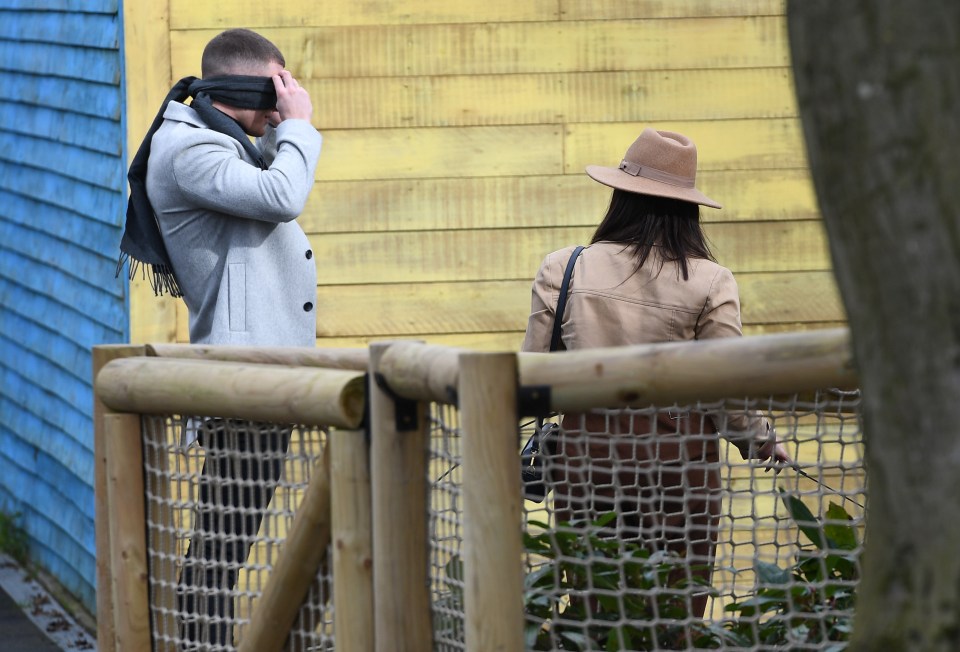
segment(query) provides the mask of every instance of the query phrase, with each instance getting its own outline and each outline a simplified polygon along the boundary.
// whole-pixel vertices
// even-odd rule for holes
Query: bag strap
[[[559,350],[561,345],[561,323],[565,310],[569,285],[572,276],[575,263],[585,246],[577,246],[571,255],[566,266],[559,293],[559,296],[555,316],[550,348],[551,352]]]

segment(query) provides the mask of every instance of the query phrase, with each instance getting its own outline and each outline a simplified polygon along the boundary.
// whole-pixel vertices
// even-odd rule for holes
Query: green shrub
[[[762,561],[756,564],[757,585],[752,596],[725,607],[729,617],[720,624],[688,618],[687,597],[693,588],[716,596],[716,592],[700,579],[687,580],[687,566],[677,554],[663,552],[652,553],[636,543],[599,535],[617,516],[609,512],[585,528],[583,523],[560,523],[554,529],[541,522],[529,522],[538,532],[524,534],[525,551],[538,562],[525,578],[526,646],[527,650],[577,650],[718,649],[730,646],[794,649],[809,644],[835,643],[823,650],[837,652],[845,649],[852,627],[859,568],[859,542],[851,517],[839,504],[830,504],[824,522],[820,522],[799,499],[781,490],[781,498],[793,520],[811,545],[802,546],[792,567],[785,569]],[[445,639],[462,640],[463,562],[456,555],[445,566],[447,591],[435,603],[437,634]]]
[[[726,623],[727,629],[746,644],[788,648],[795,645],[833,642],[837,644],[824,649],[830,652],[838,652],[845,649],[852,631],[857,583],[859,579],[859,546],[857,534],[850,515],[839,504],[831,503],[826,514],[826,523],[821,523],[798,498],[788,495],[781,489],[781,497],[791,516],[813,547],[800,550],[793,568],[783,570],[775,565],[758,562],[756,570],[758,582],[755,595],[746,600],[729,605],[725,610],[736,615],[736,619]]]
[[[540,533],[524,535],[526,551],[545,560],[525,580],[525,605],[528,618],[525,634],[527,649],[552,650],[556,641],[565,650],[684,649],[688,647],[717,647],[725,632],[706,623],[668,624],[662,620],[681,620],[687,617],[686,597],[691,587],[696,586],[706,594],[713,590],[700,578],[687,579],[686,566],[676,554],[663,552],[651,553],[638,544],[598,535],[617,515],[609,512],[588,527],[565,523],[550,531],[544,523],[530,522],[532,526],[544,528]]]

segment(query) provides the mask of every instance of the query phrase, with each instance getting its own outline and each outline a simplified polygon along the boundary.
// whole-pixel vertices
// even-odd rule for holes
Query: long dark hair
[[[677,262],[684,281],[688,279],[688,259],[697,258],[715,260],[710,250],[700,224],[699,208],[697,204],[674,199],[645,195],[614,189],[607,212],[593,236],[591,243],[606,241],[620,243],[633,249],[637,261],[636,270],[642,268],[649,258],[654,246],[659,250],[660,269],[666,261]]]

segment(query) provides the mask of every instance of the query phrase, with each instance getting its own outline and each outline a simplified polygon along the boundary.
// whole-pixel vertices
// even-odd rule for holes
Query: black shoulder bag
[[[553,444],[559,427],[556,423],[544,423],[542,418],[538,418],[534,434],[526,442],[521,452],[521,475],[523,495],[525,499],[539,503],[543,501],[548,490],[544,477],[544,463],[542,451],[551,454],[555,453]],[[576,261],[585,246],[576,246],[566,266],[559,293],[551,340],[550,352],[561,349],[561,323],[565,310],[569,285]]]

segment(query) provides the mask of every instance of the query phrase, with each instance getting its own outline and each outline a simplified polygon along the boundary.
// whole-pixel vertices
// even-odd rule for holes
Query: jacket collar
[[[202,120],[197,112],[191,107],[185,104],[179,102],[171,101],[168,105],[163,115],[164,119],[174,121],[185,123],[195,127],[204,128],[210,127]]]

